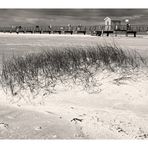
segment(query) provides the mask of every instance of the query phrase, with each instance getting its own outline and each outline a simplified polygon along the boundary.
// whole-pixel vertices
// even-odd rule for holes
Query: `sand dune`
[[[1,105],[0,108],[0,139],[68,139],[79,138],[80,132],[76,127],[72,126],[72,124],[66,120],[62,119],[59,115],[51,112],[48,112],[48,114],[45,114],[33,111],[29,111],[27,110],[14,107]]]
[[[2,98],[1,99],[1,104],[9,104],[9,108],[1,105],[1,113],[0,117],[1,119],[1,123],[5,123],[10,126],[10,130],[4,131],[4,129],[0,129],[2,138],[61,138],[68,138],[99,139],[143,139],[148,138],[148,117],[147,115],[148,111],[147,107],[148,103],[148,94],[147,90],[148,86],[148,82],[147,75],[143,74],[135,75],[131,75],[131,77],[126,78],[122,79],[117,84],[116,80],[121,77],[115,74],[107,73],[102,74],[105,79],[100,80],[100,92],[91,92],[82,91],[79,87],[75,87],[66,90],[63,86],[59,86],[56,92],[49,95],[45,95],[43,96],[41,92],[35,99],[35,100],[29,103],[24,100],[28,99],[26,94],[22,100],[17,102],[17,99],[13,97],[12,98],[1,94]],[[10,106],[12,106],[12,102],[14,107],[19,106],[13,110]],[[19,130],[14,128],[19,127]]]
[[[6,95],[1,88],[0,95],[0,138],[6,139],[13,138],[13,139],[22,138],[37,139],[35,138],[46,139],[92,139],[148,139],[148,108],[147,110],[148,102],[148,71],[144,69],[138,69],[135,73],[120,75],[121,74],[105,71],[98,73],[98,85],[88,90],[83,90],[81,86],[75,86],[67,87],[62,85],[58,85],[55,92],[48,94],[42,91],[34,97],[30,94],[26,92],[19,96]],[[13,35],[13,39],[11,38],[7,46],[7,41],[10,37],[10,35],[6,34],[1,36],[0,47],[1,52],[3,47],[6,47],[5,54],[8,48],[12,46],[15,54],[19,49],[23,51],[26,47],[30,47],[28,50],[32,49],[32,47],[40,48],[56,46],[56,47],[73,46],[84,46],[108,43],[111,43],[115,40],[117,44],[125,48],[130,49],[138,50],[144,57],[148,57],[148,45],[147,38],[135,38],[127,37],[129,38],[121,37],[113,38],[86,36],[64,36],[32,35]]]

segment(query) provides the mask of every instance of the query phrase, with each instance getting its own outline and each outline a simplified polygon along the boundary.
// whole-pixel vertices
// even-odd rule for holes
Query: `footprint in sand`
[[[11,116],[7,116],[8,119],[15,119],[15,117]]]
[[[53,135],[52,138],[57,138],[57,135]]]
[[[42,127],[40,126],[33,128],[37,131],[42,130]]]
[[[0,130],[4,130],[9,128],[7,127],[10,126],[6,123],[0,123]]]

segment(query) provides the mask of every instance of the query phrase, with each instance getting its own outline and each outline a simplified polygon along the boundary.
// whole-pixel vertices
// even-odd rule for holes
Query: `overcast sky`
[[[109,17],[120,19],[123,21],[127,18],[129,19],[131,24],[147,24],[148,26],[148,9],[0,9],[0,26],[25,25],[47,25],[51,24],[52,25],[64,25],[71,24],[78,25],[76,24],[91,25],[104,24],[104,18],[108,16]]]

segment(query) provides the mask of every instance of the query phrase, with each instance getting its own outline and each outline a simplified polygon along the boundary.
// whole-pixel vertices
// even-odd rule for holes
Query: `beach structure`
[[[118,30],[120,28],[121,24],[121,20],[115,19],[109,18],[111,17],[107,17],[104,19],[105,23],[105,31]]]
[[[143,34],[147,34],[148,32],[148,25],[138,25],[130,24],[129,20],[128,19],[122,20],[120,20],[116,18],[105,17],[104,21],[104,25],[95,25],[87,26],[79,24],[80,25],[73,25],[69,24],[64,26],[64,25],[59,26],[53,25],[41,26],[37,25],[33,26],[18,26],[4,27],[0,27],[0,32],[5,33],[18,33],[16,34],[23,33],[32,33],[32,34],[36,33],[45,34],[45,33],[52,34],[82,34],[86,35],[87,34],[99,36],[106,35],[108,36],[112,34],[113,35],[117,36],[118,35],[123,34],[126,36],[128,36],[130,34],[136,37],[137,33]]]

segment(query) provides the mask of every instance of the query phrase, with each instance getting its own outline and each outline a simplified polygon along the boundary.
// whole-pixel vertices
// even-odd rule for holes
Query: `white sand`
[[[67,138],[76,138],[111,139],[143,139],[148,138],[148,71],[140,71],[127,77],[126,73],[122,80],[121,75],[105,71],[101,73],[99,73],[97,78],[99,83],[94,89],[87,91],[82,90],[81,86],[72,87],[71,89],[59,85],[56,92],[49,95],[42,91],[30,102],[31,94],[24,92],[19,101],[19,96],[15,97],[6,94],[1,90],[0,95],[1,95],[0,100],[0,138]],[[129,47],[134,49],[136,47],[141,50],[140,52],[147,56],[148,47],[147,39],[137,38],[127,38],[119,37],[115,40],[122,46]],[[85,41],[89,39],[91,43],[97,42],[102,43],[104,40],[110,42],[113,38],[85,37]],[[74,41],[81,39],[77,37],[76,39],[69,42],[77,43]],[[57,40],[62,40],[58,38]],[[19,129],[15,128],[19,127]]]
[[[97,93],[89,93],[85,91],[80,90],[80,87],[77,88],[67,89],[61,86],[59,86],[55,94],[46,95],[42,96],[43,92],[42,92],[32,100],[32,103],[26,102],[25,100],[29,100],[27,95],[24,96],[21,101],[17,102],[18,98],[14,97],[9,97],[1,94],[1,106],[3,106],[3,116],[0,115],[4,123],[10,124],[10,128],[7,132],[15,133],[17,131],[15,129],[11,129],[11,125],[15,127],[15,122],[17,126],[23,127],[24,125],[19,121],[23,119],[26,124],[31,124],[27,129],[26,127],[26,132],[29,130],[35,127],[34,122],[32,121],[34,114],[37,115],[37,112],[41,112],[36,120],[39,122],[36,126],[46,128],[47,124],[49,125],[48,132],[44,134],[44,130],[40,129],[38,136],[34,136],[33,132],[29,132],[29,138],[48,138],[52,138],[50,131],[52,127],[51,124],[54,124],[54,128],[57,138],[75,138],[112,139],[143,139],[148,138],[148,108],[147,110],[148,102],[148,80],[146,74],[136,76],[131,74],[130,78],[126,78],[118,82],[114,80],[121,77],[115,74],[106,72],[102,74],[102,79],[101,77],[101,73],[99,78],[100,80],[99,88],[101,91]],[[18,131],[19,137],[12,133],[12,138],[22,138],[26,133],[22,135],[22,131],[20,130]],[[9,107],[4,108],[6,104],[10,106],[18,106],[14,114]],[[17,117],[12,120],[13,122],[8,122],[7,115],[11,118],[19,113],[20,118]],[[44,119],[44,116],[51,119],[52,122]],[[6,138],[6,136],[1,133],[1,137]],[[77,131],[70,130],[69,126],[70,127]],[[23,113],[26,115],[24,120]],[[41,120],[46,124],[42,124]],[[55,123],[60,122],[60,125]],[[5,113],[7,108],[7,113]],[[21,111],[18,109],[21,108]],[[8,99],[6,102],[6,98]],[[15,103],[12,101],[16,101]],[[63,119],[60,121],[58,120]]]

